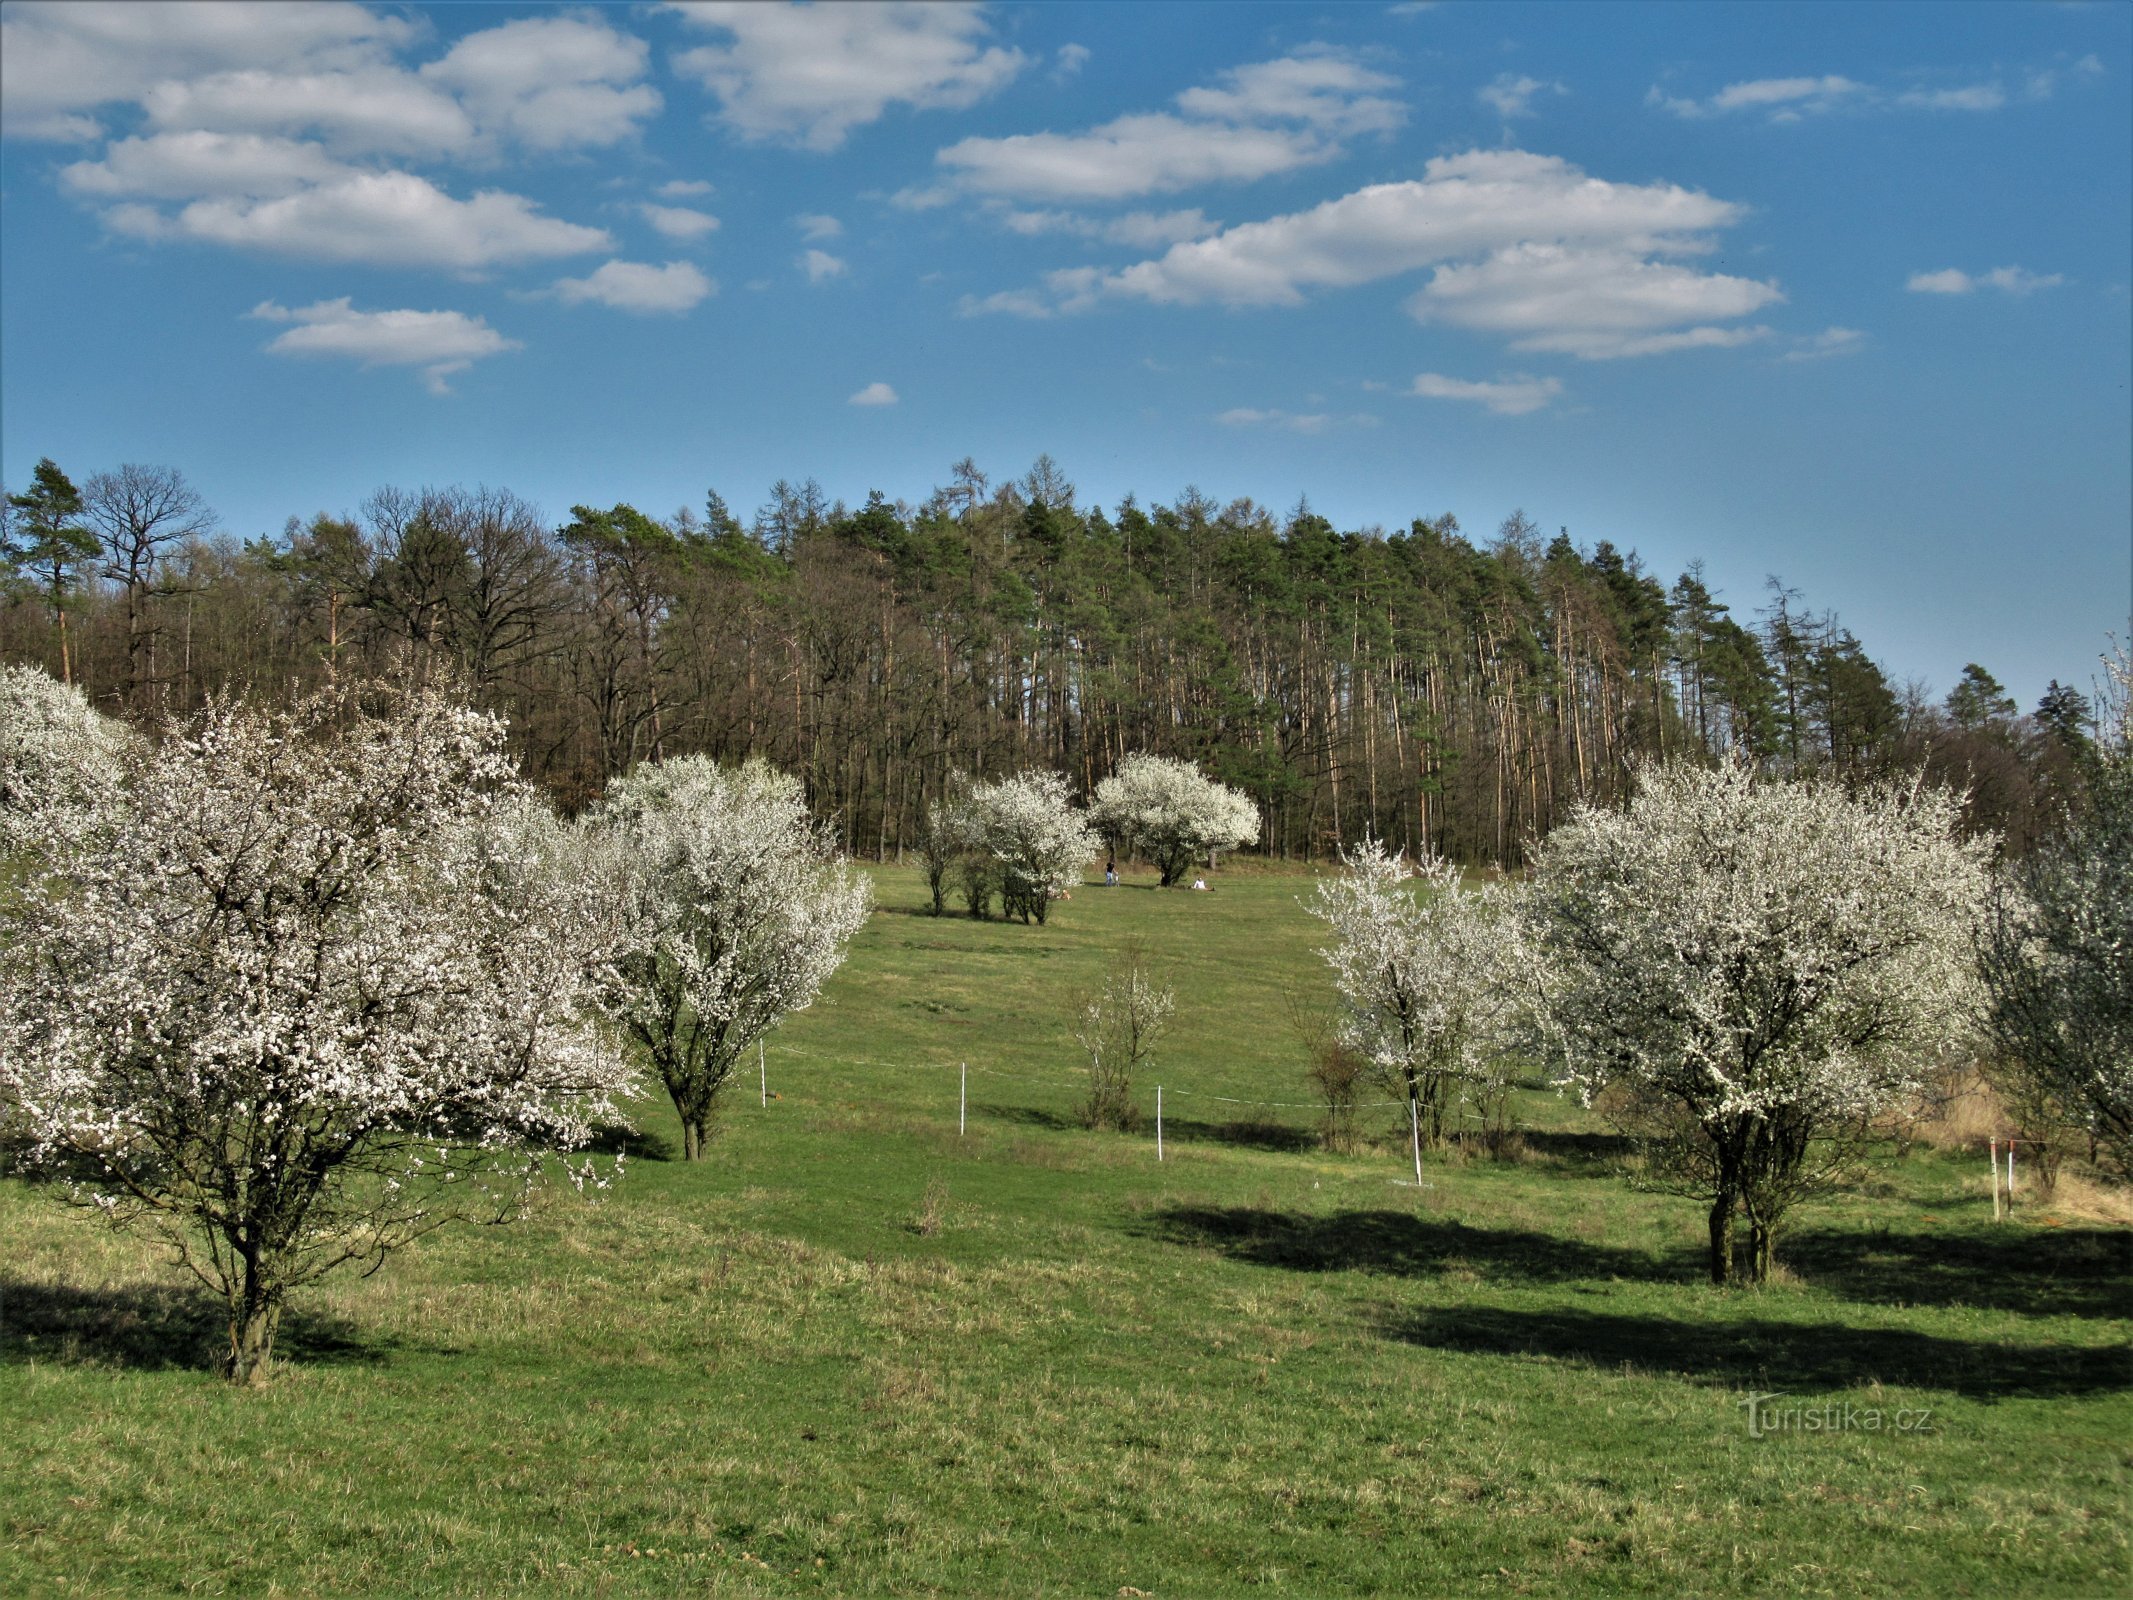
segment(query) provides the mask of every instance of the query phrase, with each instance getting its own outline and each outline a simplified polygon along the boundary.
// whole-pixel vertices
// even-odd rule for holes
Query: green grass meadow
[[[1038,928],[925,916],[916,872],[877,872],[878,909],[818,1005],[785,1025],[768,1053],[771,1104],[734,1083],[709,1160],[685,1167],[668,1107],[642,1101],[622,1181],[603,1195],[546,1190],[523,1223],[435,1235],[367,1279],[337,1278],[291,1306],[271,1387],[240,1392],[214,1376],[218,1313],[154,1248],[11,1178],[0,1188],[0,1595],[950,1594],[963,1595],[1507,1594],[2102,1595],[2129,1591],[2129,1232],[2031,1209],[1995,1226],[1981,1163],[1919,1147],[1880,1159],[1857,1190],[1798,1214],[1773,1288],[1717,1293],[1704,1282],[1699,1208],[1625,1184],[1616,1142],[1578,1108],[1536,1088],[1518,1096],[1528,1147],[1516,1160],[1436,1155],[1415,1188],[1395,1111],[1371,1112],[1383,1140],[1355,1156],[1321,1152],[1312,1109],[1232,1103],[1308,1100],[1287,993],[1326,987],[1302,875],[1232,870],[1211,894],[1086,887]],[[1165,1085],[1165,1138],[1083,1131],[1068,1006],[1133,934],[1171,971],[1180,1007],[1142,1102]],[[1750,1436],[1744,1395],[1855,1410],[1852,1428]],[[958,1062],[969,1063],[969,1132],[957,1136]]]

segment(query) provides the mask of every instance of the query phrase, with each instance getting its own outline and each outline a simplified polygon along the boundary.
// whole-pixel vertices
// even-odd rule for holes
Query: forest
[[[379,489],[351,515],[292,517],[278,535],[236,539],[174,467],[128,465],[75,477],[48,459],[6,504],[0,657],[40,664],[82,686],[100,708],[140,721],[188,711],[229,689],[280,699],[352,675],[448,677],[479,705],[507,715],[524,771],[574,810],[641,758],[701,752],[729,761],[757,754],[796,776],[854,855],[900,858],[953,778],[1047,767],[1085,794],[1135,751],[1190,759],[1252,798],[1268,855],[1316,860],[1368,837],[1462,861],[1517,865],[1579,798],[1618,803],[1640,757],[1736,755],[1774,773],[1920,774],[1966,791],[1965,823],[2021,854],[2078,800],[2093,721],[2087,696],[2056,681],[2028,714],[1977,664],[1943,699],[1891,679],[1841,621],[1773,578],[1752,610],[1712,592],[1696,564],[1669,583],[1616,543],[1547,533],[1517,511],[1479,540],[1450,515],[1416,517],[1404,530],[1339,530],[1301,501],[1287,515],[1187,488],[1170,503],[1086,505],[1051,457],[998,484],[966,457],[919,506],[873,493],[857,508],[827,498],[815,479],[780,481],[745,523],[717,491],[669,515],[577,505],[560,524],[503,488]]]

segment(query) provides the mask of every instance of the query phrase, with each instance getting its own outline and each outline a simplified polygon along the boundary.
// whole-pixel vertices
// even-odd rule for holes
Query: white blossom
[[[1256,809],[1244,793],[1206,777],[1193,763],[1146,754],[1127,756],[1115,774],[1099,782],[1089,820],[1123,849],[1157,865],[1164,887],[1177,883],[1199,859],[1258,841],[1260,825]]]
[[[1756,1231],[1754,1272],[1766,1272],[1776,1217],[1815,1175],[1815,1141],[1862,1122],[1914,1086],[1933,1051],[1961,1030],[1977,993],[1968,950],[1985,880],[1986,840],[1958,841],[1959,801],[1941,790],[1885,782],[1850,791],[1832,781],[1762,782],[1738,764],[1706,770],[1682,764],[1644,770],[1626,812],[1584,807],[1540,845],[1527,895],[1537,965],[1536,1043],[1586,1100],[1615,1085],[1664,1123],[1663,1151],[1713,1203],[1713,1275],[1729,1276],[1732,1207],[1742,1206]]]
[[[96,712],[79,689],[61,684],[37,668],[0,664],[0,855],[30,848],[55,846],[88,833],[101,807],[117,792],[123,753],[131,737],[124,726]]]
[[[967,789],[952,814],[969,848],[993,866],[1009,913],[1042,923],[1047,919],[1049,902],[1076,886],[1098,854],[1098,842],[1084,815],[1071,808],[1066,779],[1055,772],[1034,769]]]
[[[286,1293],[347,1261],[373,1268],[392,1247],[470,1208],[500,1216],[517,1205],[543,1151],[581,1146],[628,1080],[586,1025],[581,1005],[591,952],[559,884],[560,837],[542,805],[515,779],[498,721],[431,695],[366,692],[269,713],[222,701],[160,742],[126,749],[112,827],[80,842],[8,910],[0,1011],[0,1094],[19,1114],[28,1157],[84,1176],[83,1194],[120,1218],[150,1217],[231,1307],[233,1377],[260,1375]]]
[[[872,884],[852,869],[810,817],[798,781],[757,761],[733,770],[699,755],[641,765],[614,783],[587,823],[588,861],[595,869],[612,940],[601,987],[607,1012],[648,1054],[683,1121],[687,1157],[699,1157],[718,1091],[743,1054],[789,1013],[811,1005],[868,915]]]
[[[1321,953],[1332,968],[1343,1006],[1340,1040],[1412,1099],[1423,1136],[1436,1141],[1455,1094],[1465,1088],[1486,1096],[1502,1087],[1508,1024],[1517,990],[1506,976],[1517,969],[1518,924],[1505,913],[1504,892],[1494,885],[1467,888],[1458,868],[1438,857],[1425,858],[1411,874],[1402,860],[1373,839],[1343,856],[1343,871],[1321,881],[1309,909],[1328,924],[1334,937]]]

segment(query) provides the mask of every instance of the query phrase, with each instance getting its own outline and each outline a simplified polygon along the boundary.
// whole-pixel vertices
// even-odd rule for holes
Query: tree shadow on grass
[[[1615,1278],[1673,1282],[1690,1280],[1690,1272],[1643,1252],[1529,1231],[1475,1228],[1455,1221],[1390,1210],[1352,1211],[1313,1215],[1254,1208],[1173,1206],[1141,1220],[1136,1231],[1173,1243],[1214,1247],[1237,1261],[1306,1272],[1353,1271],[1417,1277],[1463,1268],[1498,1279],[1544,1282]]]
[[[1516,1134],[1535,1154],[1553,1166],[1582,1174],[1610,1176],[1633,1151],[1635,1142],[1625,1135],[1603,1132],[1521,1129]]]
[[[1906,1232],[1852,1229],[1817,1229],[1780,1237],[1778,1258],[1803,1280],[1849,1299],[1884,1304],[1961,1305],[2037,1314],[2104,1318],[2133,1316],[2133,1231],[2103,1228],[2008,1228],[1987,1233],[1978,1230]]]
[[[1532,1312],[1472,1306],[1441,1310],[1387,1312],[1379,1330],[1392,1339],[1431,1348],[1510,1356],[1536,1356],[1604,1371],[1676,1376],[1718,1386],[1754,1386],[1809,1400],[1817,1393],[1881,1384],[1946,1391],[1977,1399],[2087,1395],[2133,1388],[2133,1360],[2121,1346],[2030,1345],[1954,1339],[1899,1329],[1753,1319],[1700,1322],[1569,1309]]]
[[[628,1160],[667,1162],[675,1159],[677,1152],[673,1142],[658,1132],[633,1128],[623,1124],[612,1124],[596,1128],[592,1137],[579,1153],[620,1156]]]
[[[107,1365],[139,1370],[190,1369],[216,1371],[229,1351],[225,1306],[203,1287],[142,1285],[93,1289],[0,1275],[0,1367],[39,1362],[60,1365]],[[275,1344],[276,1359],[305,1364],[375,1363],[387,1359],[392,1341],[359,1337],[354,1323],[296,1305],[284,1309]]]
[[[1080,1117],[1028,1107],[974,1102],[967,1107],[971,1116],[1041,1128],[1052,1131],[1087,1131]]]
[[[1167,1140],[1205,1142],[1288,1153],[1298,1153],[1318,1148],[1320,1141],[1315,1131],[1277,1123],[1243,1119],[1221,1122],[1175,1118],[1166,1114],[1162,1128]]]

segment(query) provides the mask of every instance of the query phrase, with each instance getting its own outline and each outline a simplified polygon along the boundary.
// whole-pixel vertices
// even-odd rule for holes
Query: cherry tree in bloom
[[[1748,1222],[1748,1276],[1762,1282],[1785,1209],[1837,1175],[1873,1116],[1915,1087],[1936,1049],[1955,1042],[1976,1001],[1969,945],[1983,896],[1989,840],[1960,841],[1958,798],[1920,785],[1881,784],[1850,792],[1829,781],[1761,782],[1736,764],[1705,771],[1681,763],[1643,771],[1626,812],[1582,808],[1541,844],[1526,894],[1537,981],[1536,1040],[1585,1100],[1616,1090],[1664,1182],[1709,1202],[1710,1275],[1719,1284],[1733,1280],[1735,1213]]]
[[[452,1217],[503,1218],[520,1204],[546,1153],[580,1147],[626,1087],[625,1068],[589,1031],[582,1006],[592,951],[566,901],[556,860],[562,837],[543,804],[514,778],[500,722],[435,696],[371,688],[268,713],[229,701],[126,751],[107,826],[50,860],[8,909],[0,965],[0,1096],[16,1103],[31,1162],[54,1166],[117,1221],[153,1224],[228,1305],[233,1379],[262,1379],[286,1296],[344,1263],[374,1270],[390,1251]]]
[[[1428,857],[1413,871],[1374,840],[1343,856],[1343,871],[1321,881],[1309,909],[1329,925],[1334,941],[1323,949],[1344,1006],[1340,1038],[1409,1099],[1421,1141],[1441,1143],[1445,1117],[1464,1090],[1487,1102],[1500,1092],[1516,986],[1505,979],[1517,969],[1518,924],[1507,914],[1505,892],[1493,885],[1468,889],[1455,865]]]
[[[1258,841],[1260,828],[1257,810],[1243,793],[1207,777],[1191,762],[1138,753],[1126,758],[1115,774],[1098,783],[1089,820],[1123,850],[1157,865],[1163,887],[1175,885],[1202,859]]]
[[[1989,992],[1988,1033],[2010,1069],[2039,1091],[2068,1123],[2091,1133],[2096,1151],[2133,1176],[2133,663],[2122,650],[2107,658],[2102,737],[2088,777],[2086,805],[2063,832],[1999,875],[1979,942],[1979,962]]]
[[[603,967],[603,1002],[609,1015],[648,1055],[683,1124],[686,1160],[700,1160],[718,1094],[746,1052],[787,1014],[808,1007],[843,960],[850,940],[868,916],[872,884],[846,861],[809,815],[798,781],[757,761],[733,770],[700,755],[644,764],[613,782],[587,824],[611,912],[613,947]]]
[[[124,726],[95,712],[80,689],[58,683],[36,667],[0,665],[0,854],[59,845],[82,838],[120,782],[121,758],[131,737]]]
[[[1066,778],[1056,773],[1034,769],[987,784],[974,785],[962,800],[960,815],[971,850],[991,863],[1000,886],[1005,914],[1041,924],[1047,920],[1049,902],[1078,884],[1098,853],[1098,841],[1085,816],[1071,808]]]

